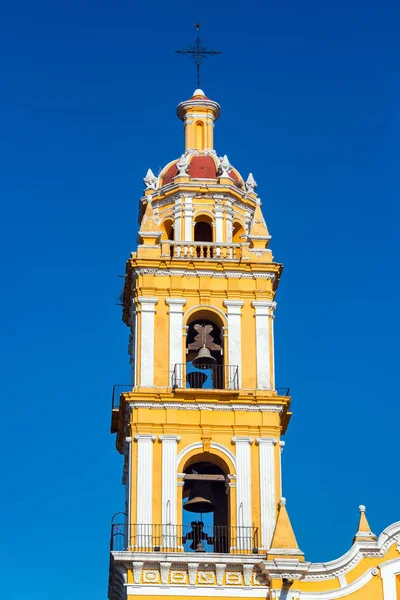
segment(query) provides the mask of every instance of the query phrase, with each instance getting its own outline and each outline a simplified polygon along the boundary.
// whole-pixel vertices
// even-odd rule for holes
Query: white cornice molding
[[[310,567],[304,580],[321,579],[328,579],[336,577],[346,574],[352,569],[364,558],[379,558],[383,557],[390,546],[400,542],[400,522],[396,522],[385,529],[381,534],[377,540],[365,541],[356,541],[347,553],[335,560],[323,563],[311,563]]]
[[[140,275],[169,276],[193,277],[208,276],[218,278],[228,278],[251,279],[269,279],[274,281],[276,277],[276,272],[250,272],[228,271],[220,272],[208,270],[204,270],[199,269],[195,270],[184,269],[166,269],[146,268],[140,267],[135,269],[135,274]],[[188,260],[184,257],[181,257],[175,260]],[[200,259],[196,259],[190,256],[190,260],[202,260]],[[186,242],[176,242],[184,245]],[[209,262],[209,259],[204,259],[205,262]],[[221,258],[214,260],[219,260],[221,263]]]
[[[223,403],[225,404],[205,403],[186,403],[174,402],[146,401],[137,401],[128,403],[131,409],[138,408],[146,408],[158,410],[162,409],[191,410],[206,410],[220,412],[234,411],[245,412],[268,412],[281,413],[283,410],[283,406],[274,404],[262,405],[247,404],[243,403],[239,404]]]

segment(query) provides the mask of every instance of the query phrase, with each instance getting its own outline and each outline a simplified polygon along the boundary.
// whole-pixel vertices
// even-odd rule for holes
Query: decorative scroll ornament
[[[245,183],[246,191],[249,192],[254,192],[254,190],[257,186],[257,184],[254,178],[252,173],[249,173],[249,175],[246,182]]]
[[[187,176],[187,172],[189,165],[189,161],[188,157],[184,154],[182,154],[182,155],[177,164],[176,164],[178,171],[178,175],[181,176]]]
[[[156,190],[157,178],[149,167],[146,176],[143,180],[143,181],[146,186],[146,190],[151,189]]]
[[[224,155],[224,157],[220,159],[220,163],[218,171],[219,171],[219,175],[223,177],[229,177],[229,173],[232,167],[228,159],[227,155]]]

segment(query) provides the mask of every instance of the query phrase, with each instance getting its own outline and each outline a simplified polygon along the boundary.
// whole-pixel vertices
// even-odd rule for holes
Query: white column
[[[236,492],[237,514],[237,547],[244,549],[250,549],[252,544],[252,532],[251,487],[251,474],[250,451],[250,446],[254,439],[246,436],[237,436],[232,438],[232,442],[236,445]]]
[[[177,435],[167,434],[158,436],[162,443],[162,526],[163,546],[169,548],[176,548],[177,502],[177,474],[176,469],[177,449],[177,445],[181,438]]]
[[[182,199],[180,196],[176,198],[174,208],[173,214],[174,222],[174,241],[182,241],[182,229],[181,231],[182,223]]]
[[[223,242],[223,206],[217,205],[215,207],[215,227],[216,225],[215,234],[215,242],[219,242],[219,243]]]
[[[125,510],[127,517],[127,525],[129,526],[131,522],[131,489],[132,481],[131,483],[132,463],[132,437],[126,437],[125,442],[125,460],[123,480],[125,485]]]
[[[225,203],[226,209],[226,240],[228,243],[232,243],[233,217],[232,203],[230,200],[226,200],[226,205]]]
[[[183,333],[183,306],[186,304],[187,300],[182,298],[166,298],[165,303],[170,306],[169,313],[169,370],[170,386],[173,372],[174,372],[175,365],[185,362],[182,355]]]
[[[273,438],[257,438],[256,442],[259,446],[260,480],[260,505],[261,527],[261,548],[265,550],[269,550],[276,522],[276,501],[275,478],[275,471],[274,448],[277,440]]]
[[[136,434],[134,439],[138,442],[137,461],[137,478],[136,521],[137,525],[136,536],[136,545],[139,547],[150,547],[152,543],[152,513],[153,481],[153,446],[156,436],[151,434]]]
[[[241,309],[244,303],[243,301],[235,300],[225,300],[224,304],[227,308],[228,334],[228,362],[231,367],[238,366],[238,385],[241,389],[241,370],[242,365],[241,348]],[[234,387],[232,379],[233,373],[228,372],[228,376],[231,383],[230,388]]]
[[[282,476],[282,455],[285,445],[285,441],[282,441],[282,439],[279,443],[280,448],[279,455],[279,462],[280,482],[280,488],[279,497],[280,499],[283,495]]]
[[[141,305],[141,328],[140,337],[141,341],[140,348],[140,386],[150,387],[154,385],[154,345],[155,341],[154,324],[155,306],[158,302],[158,298],[146,297],[137,297]]]
[[[186,197],[184,207],[184,241],[189,242],[193,241],[193,218],[194,214],[193,210],[192,197]]]
[[[256,333],[256,353],[257,375],[257,389],[273,389],[274,383],[272,375],[273,355],[273,337],[272,326],[273,312],[276,307],[276,303],[271,301],[253,301],[252,305],[255,309]]]

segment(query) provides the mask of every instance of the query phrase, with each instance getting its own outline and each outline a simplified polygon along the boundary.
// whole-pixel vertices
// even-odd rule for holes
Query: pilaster
[[[242,382],[242,367],[241,344],[241,312],[244,302],[237,300],[225,300],[224,304],[227,309],[228,331],[228,359],[229,365],[233,366],[238,365],[238,376],[239,388],[241,388]]]
[[[251,475],[250,452],[250,446],[254,441],[252,437],[242,436],[237,436],[232,438],[232,442],[236,445],[236,473],[237,477],[236,482],[237,528],[237,545],[246,549],[250,549],[251,545],[252,508],[251,505]]]
[[[276,522],[276,507],[275,458],[274,454],[277,441],[275,438],[257,438],[256,442],[259,446],[260,482],[260,509],[261,531],[261,548],[265,550],[269,549]]]
[[[272,324],[273,314],[276,307],[276,303],[272,301],[266,301],[253,301],[252,305],[255,310],[256,332],[256,347],[257,379],[257,389],[274,389],[273,360],[273,335]]]
[[[146,387],[150,387],[154,385],[154,345],[155,341],[154,324],[155,306],[158,302],[158,298],[148,297],[138,297],[138,300],[141,306],[141,316],[140,349],[140,386]]]
[[[182,355],[183,323],[183,307],[187,301],[183,298],[166,298],[165,302],[169,307],[169,378],[170,382],[176,364],[184,362]]]

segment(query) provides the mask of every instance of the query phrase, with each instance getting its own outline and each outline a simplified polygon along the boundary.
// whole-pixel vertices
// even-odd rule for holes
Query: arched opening
[[[199,151],[204,149],[204,128],[203,123],[200,121],[196,123],[196,147]]]
[[[184,470],[184,481],[182,511],[182,523],[183,528],[182,543],[184,547],[184,551],[201,552],[205,551],[222,553],[229,552],[230,543],[229,517],[229,487],[227,483],[228,471],[210,460],[210,454],[203,453],[192,458]]]
[[[165,240],[174,240],[174,230],[173,223],[172,219],[166,219],[162,224],[162,228],[163,230],[162,235],[162,239]]]
[[[218,325],[214,316],[204,311],[202,314],[196,313],[193,315],[188,327],[186,342],[186,360],[185,371],[186,387],[200,389],[224,389],[225,385],[225,377],[223,359],[223,344],[222,327]]]
[[[205,215],[202,215],[196,218],[194,230],[194,242],[213,242],[213,231],[212,222],[211,218],[210,218]]]
[[[244,236],[245,232],[243,227],[241,223],[239,222],[234,222],[233,226],[232,235],[232,239],[233,243],[242,243],[244,240],[242,236]]]

